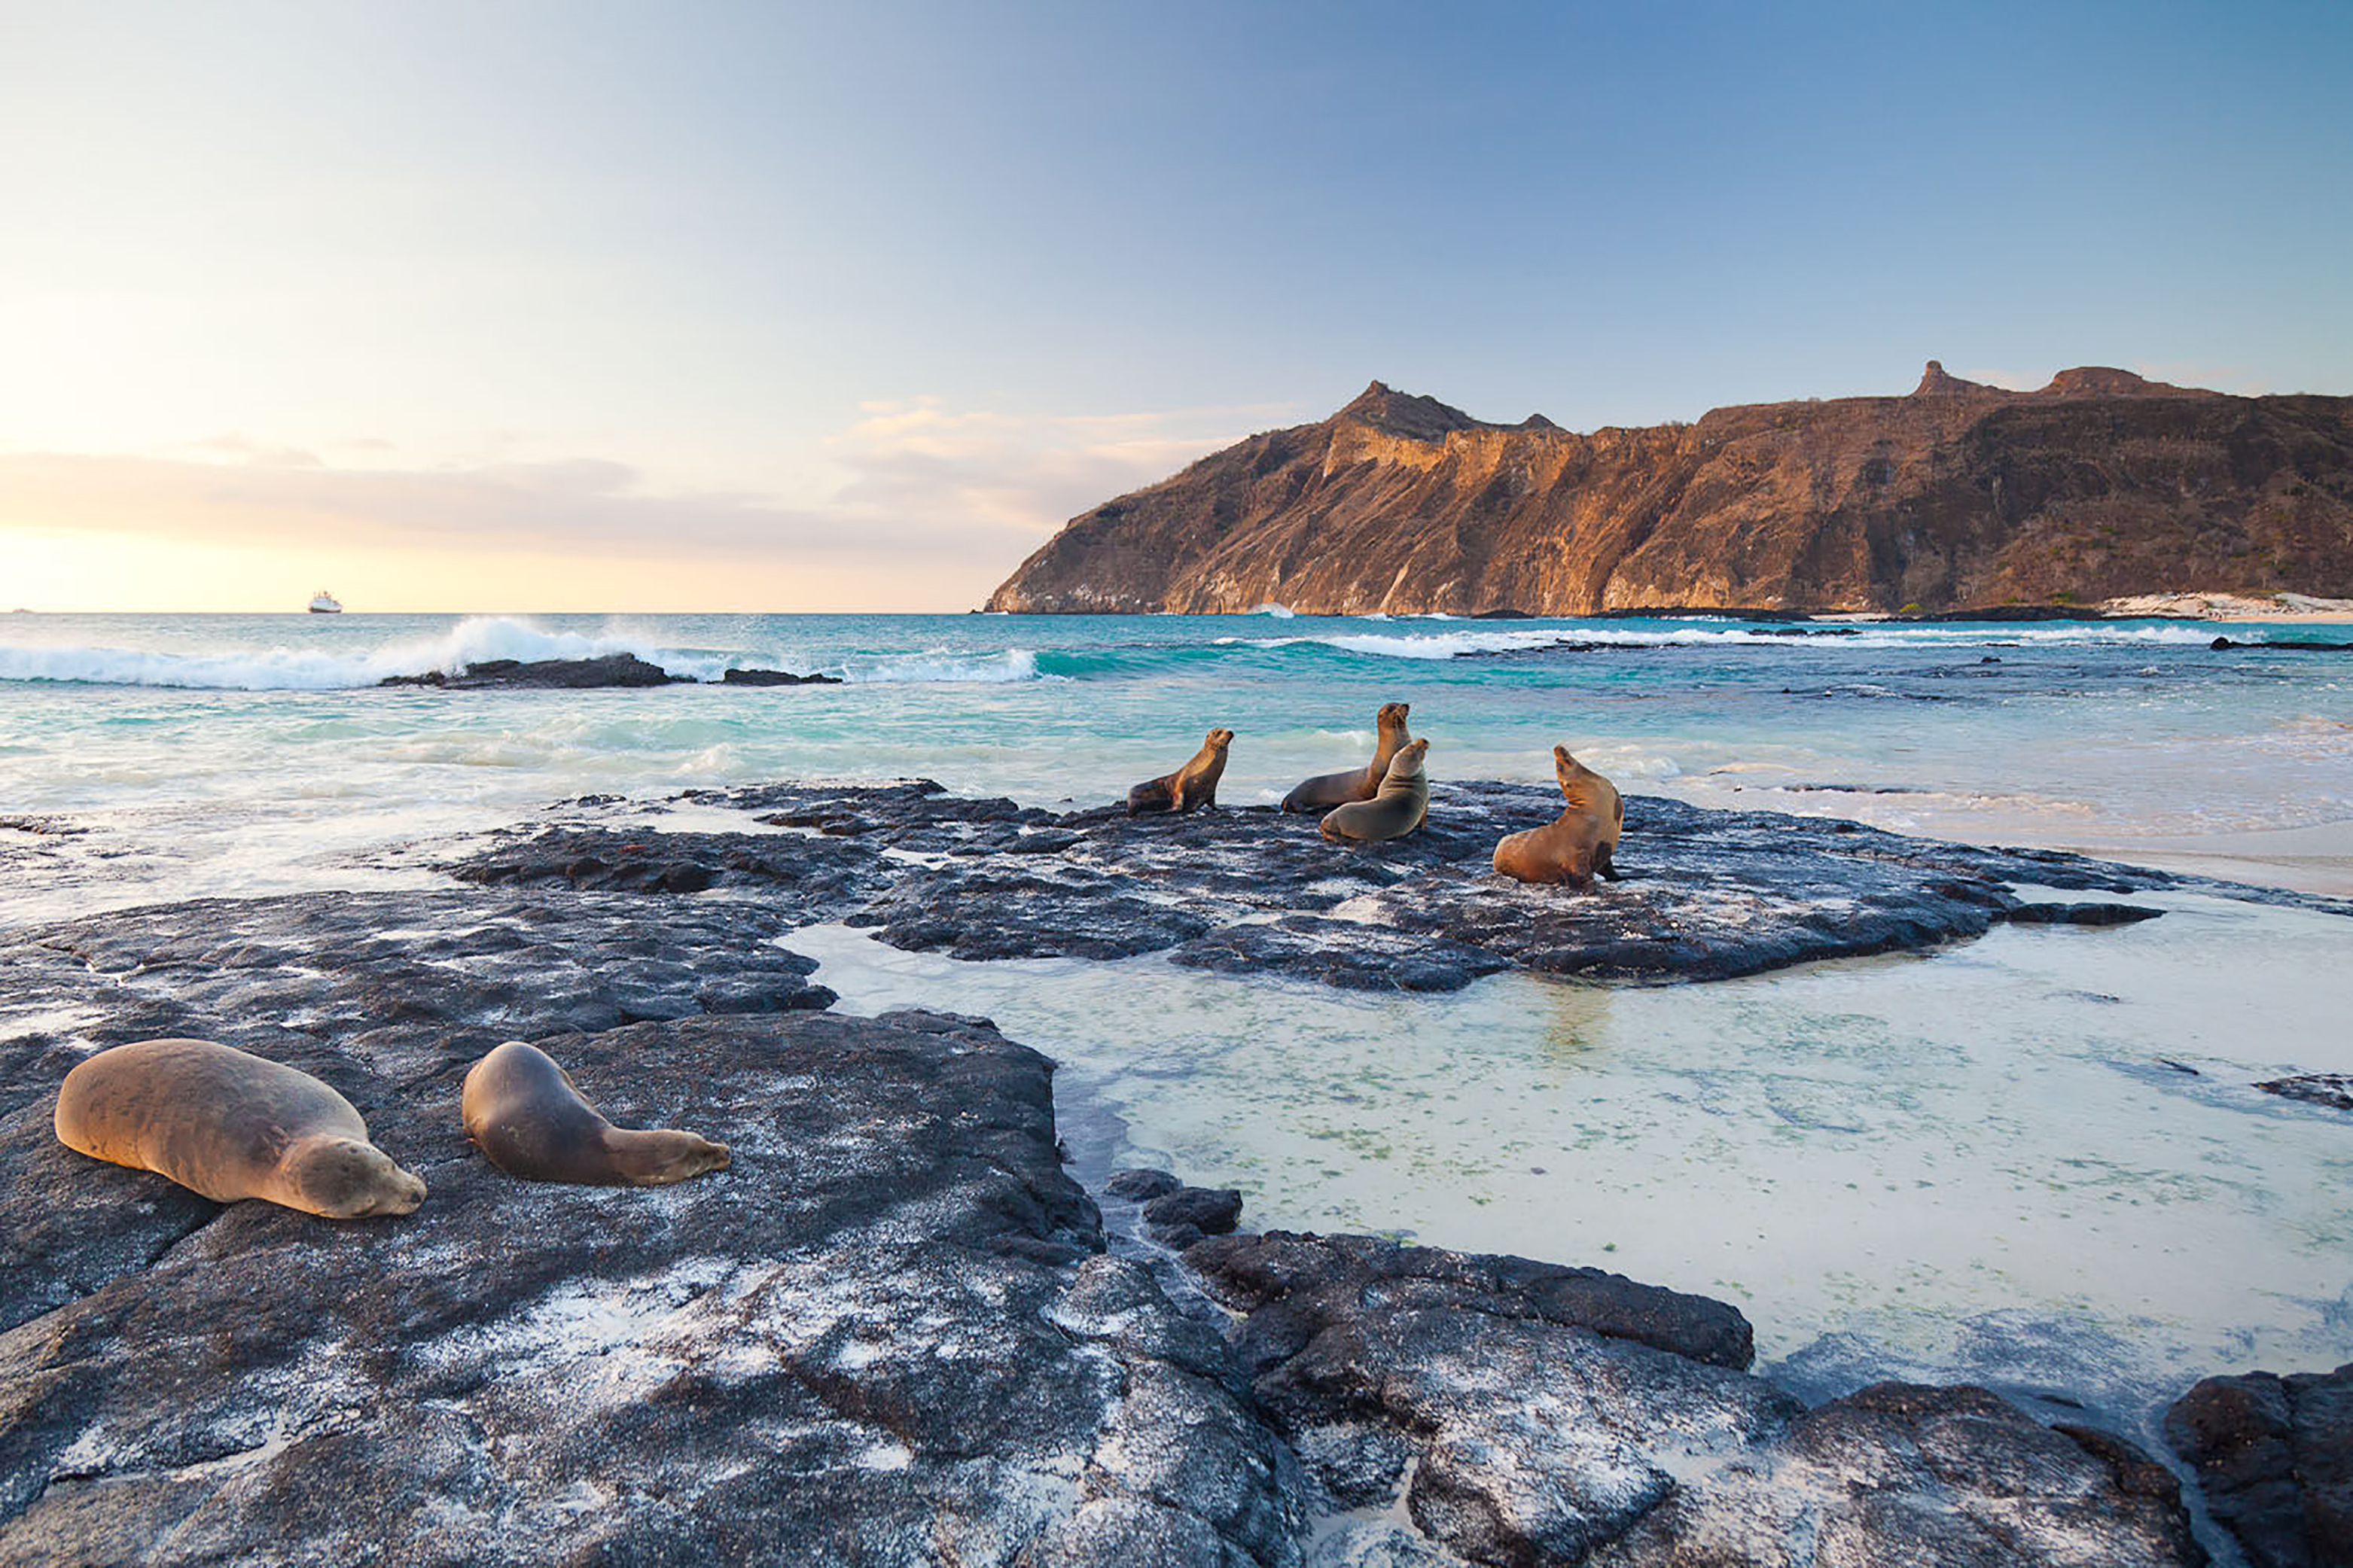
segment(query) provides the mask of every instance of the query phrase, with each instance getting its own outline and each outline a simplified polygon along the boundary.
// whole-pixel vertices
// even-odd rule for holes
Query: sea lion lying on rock
[[[1324,812],[1336,805],[1374,799],[1386,775],[1390,761],[1409,739],[1408,722],[1409,705],[1402,701],[1384,704],[1377,714],[1377,742],[1374,759],[1364,768],[1313,776],[1295,786],[1281,804],[1283,812]]]
[[[1129,816],[1166,812],[1180,813],[1215,805],[1216,788],[1224,768],[1234,731],[1218,727],[1208,731],[1203,746],[1184,766],[1171,773],[1133,786],[1127,796],[1127,812]]]
[[[1426,738],[1412,741],[1394,753],[1377,794],[1369,801],[1344,804],[1324,816],[1319,826],[1324,837],[1334,841],[1377,842],[1401,837],[1420,828],[1426,817],[1430,791],[1423,763],[1430,742]]]
[[[256,1198],[332,1219],[408,1214],[417,1208],[427,1192],[424,1183],[372,1144],[361,1113],[330,1086],[296,1068],[227,1046],[196,1039],[164,1038],[121,1045],[97,1053],[72,1068],[61,1087],[54,1114],[55,1134],[68,1146],[93,1158],[158,1173],[217,1203]]]
[[[508,1041],[494,1048],[468,1070],[461,1094],[461,1120],[469,1137],[500,1168],[525,1179],[607,1185],[670,1185],[729,1165],[728,1146],[681,1130],[630,1131],[614,1127],[577,1089],[559,1065],[543,1051],[522,1041]]]
[[[1609,780],[1577,762],[1565,746],[1555,746],[1556,773],[1567,806],[1559,817],[1546,826],[1508,835],[1498,841],[1492,858],[1494,871],[1527,883],[1564,883],[1589,889],[1595,873],[1617,880],[1612,857],[1622,828],[1623,806],[1618,791]]]

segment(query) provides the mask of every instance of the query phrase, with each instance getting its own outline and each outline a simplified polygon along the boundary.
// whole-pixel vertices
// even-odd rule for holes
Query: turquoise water
[[[237,889],[346,859],[365,843],[502,819],[586,791],[636,794],[784,776],[870,778],[913,775],[1041,802],[1106,798],[1187,757],[1214,723],[1238,730],[1223,792],[1229,801],[1275,800],[1297,777],[1360,761],[1380,701],[1409,700],[1437,776],[1550,777],[1549,748],[1563,742],[1630,789],[1671,792],[1700,803],[1830,812],[1955,837],[2128,847],[2134,840],[2301,828],[2353,819],[2353,656],[2211,653],[2215,625],[2158,622],[1858,628],[1855,637],[1794,637],[1714,621],[1508,622],[1238,617],[786,616],[0,616],[0,780],[13,811],[100,813]],[[491,657],[574,657],[628,649],[704,679],[734,664],[841,674],[844,688],[496,693],[374,690],[378,679]],[[2286,627],[2230,627],[2238,638],[2312,635]]]
[[[1105,801],[1186,758],[1212,724],[1238,731],[1220,798],[1271,802],[1303,775],[1361,763],[1380,702],[1408,700],[1436,776],[1548,779],[1557,742],[1636,793],[1840,816],[1972,841],[2060,845],[2321,889],[2353,889],[2353,654],[2211,651],[2210,640],[2345,637],[2342,628],[2147,622],[1855,627],[1856,636],[1799,637],[1716,621],[1507,622],[1244,617],[74,617],[0,616],[0,816],[55,820],[0,826],[0,925],[161,899],[322,888],[436,885],[448,836],[563,816],[562,801],[776,779],[926,777],[1040,804]],[[1146,1158],[1246,1190],[1254,1224],[1396,1230],[1428,1241],[1595,1263],[1742,1303],[1767,1357],[1811,1391],[1887,1371],[2065,1392],[2130,1424],[2205,1371],[2333,1365],[2353,1356],[2353,1124],[2253,1092],[2259,1076],[2353,1069],[2344,1027],[2353,921],[2178,895],[2164,920],[2113,931],[2008,929],[1949,951],[1637,993],[1499,976],[1451,997],[1369,997],[1132,963],[970,964],[892,952],[839,927],[795,936],[853,1010],[911,1003],[986,1014],[1065,1064],[1057,1094],[1083,1169]],[[485,658],[576,657],[626,649],[705,681],[732,665],[836,673],[842,687],[515,693],[376,689],[378,679]],[[751,826],[735,813],[668,812],[674,826]]]

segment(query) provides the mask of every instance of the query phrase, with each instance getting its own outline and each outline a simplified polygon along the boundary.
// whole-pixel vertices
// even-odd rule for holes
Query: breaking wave
[[[284,647],[213,653],[63,644],[0,644],[0,681],[29,681],[219,690],[335,690],[375,687],[388,677],[456,671],[491,660],[576,660],[632,654],[673,676],[716,682],[730,667],[804,668],[771,652],[675,647],[623,629],[599,634],[550,631],[513,616],[469,617],[438,637],[397,641],[372,649],[340,652]],[[1005,683],[1043,679],[1035,652],[1018,647],[993,652],[960,654],[949,649],[850,659],[820,668],[849,683]]]
[[[1440,659],[1589,646],[1746,646],[1788,648],[1823,645],[1850,649],[1988,646],[2206,646],[2215,634],[2211,626],[2179,625],[2154,626],[2073,623],[2061,626],[1997,624],[1888,626],[1866,624],[1851,628],[1810,626],[1804,635],[1746,626],[1631,626],[1621,624],[1525,629],[1448,631],[1425,634],[1331,634],[1265,638],[1219,637],[1216,643],[1271,649],[1313,645],[1360,655],[1395,658]]]

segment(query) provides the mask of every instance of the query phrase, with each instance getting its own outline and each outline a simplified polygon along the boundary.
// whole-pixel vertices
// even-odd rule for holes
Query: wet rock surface
[[[725,685],[759,687],[808,685],[837,685],[844,683],[841,678],[819,673],[799,674],[782,670],[754,668],[732,668],[723,673],[721,683]]]
[[[2353,1075],[2323,1073],[2295,1075],[2260,1082],[2254,1086],[2260,1090],[2280,1097],[2353,1112]]]
[[[2055,1432],[1984,1389],[1881,1384],[1814,1410],[1747,1373],[1749,1326],[1732,1308],[1592,1270],[1397,1245],[1373,1237],[1270,1235],[1205,1239],[1185,1254],[1220,1301],[1241,1315],[1235,1349],[1266,1416],[1295,1449],[1322,1505],[1338,1517],[1324,1533],[1317,1563],[1609,1563],[1630,1568],[1690,1564],[1930,1563],[1956,1568],[2029,1563],[2183,1564],[2201,1563],[2170,1474],[2113,1434]]]
[[[1557,792],[1484,782],[1437,786],[1427,828],[1387,845],[1332,845],[1310,818],[1255,806],[1133,819],[1111,806],[1055,813],[1002,799],[964,799],[922,780],[892,786],[770,786],[681,797],[751,813],[776,835],[562,828],[502,842],[450,867],[460,879],[672,891],[734,883],[787,900],[803,917],[871,928],[888,945],[967,960],[1166,954],[1174,963],[1232,973],[1284,975],[1362,990],[1447,991],[1507,969],[1637,984],[1727,978],[1809,961],[1911,949],[1980,935],[1998,921],[2103,926],[2152,918],[2162,911],[2107,898],[2042,902],[2019,891],[2028,886],[2111,895],[2178,889],[2353,914],[2353,902],[2240,886],[2049,851],[1982,848],[1895,835],[1834,819],[1706,809],[1657,797],[1630,797],[1618,880],[1586,891],[1515,883],[1489,868],[1497,837],[1556,817]]]
[[[2202,1380],[2171,1407],[2165,1419],[2166,1439],[2194,1469],[2211,1514],[2234,1537],[2253,1568],[2341,1568],[2353,1563],[2353,1363],[2329,1373],[2279,1375],[2263,1372]]]
[[[980,1020],[906,1012],[867,1020],[808,1010],[829,998],[779,942],[797,915],[761,898],[578,891],[567,885],[174,904],[11,934],[0,952],[0,1561],[695,1563],[776,1556],[807,1563],[1047,1565],[1840,1562],[2190,1563],[2164,1476],[2116,1437],[2052,1432],[1978,1390],[1876,1389],[1814,1411],[1748,1373],[1749,1326],[1733,1307],[1592,1270],[1352,1237],[1210,1236],[1169,1257],[1115,1238],[1060,1162],[1049,1063]],[[353,1101],[380,1145],[429,1186],[415,1215],[342,1225],[255,1202],[225,1206],[62,1149],[47,1127],[56,1085],[90,1049],[163,1033],[218,1038],[312,1071]],[[669,1189],[599,1189],[519,1182],[470,1149],[457,1118],[464,1068],[504,1037],[534,1039],[621,1125],[688,1127],[732,1144],[731,1167]],[[1238,1195],[1132,1171],[1105,1185],[1175,1238],[1234,1223]]]
[[[694,677],[675,675],[635,655],[625,653],[587,658],[535,660],[493,659],[475,662],[454,671],[434,671],[385,678],[378,684],[383,687],[451,689],[636,689],[696,683]],[[725,669],[716,684],[742,687],[760,687],[842,684],[841,678],[822,674],[801,674],[772,668],[745,668]]]
[[[429,671],[416,675],[386,677],[378,684],[385,687],[421,687],[446,689],[645,688],[688,682],[691,678],[673,675],[635,655],[626,653],[590,658],[533,660],[493,659],[476,662],[454,672]]]

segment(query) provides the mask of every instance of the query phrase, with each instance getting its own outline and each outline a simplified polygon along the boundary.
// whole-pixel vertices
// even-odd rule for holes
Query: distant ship
[[[343,607],[328,591],[322,589],[311,599],[308,606],[309,612],[314,614],[341,614]]]

